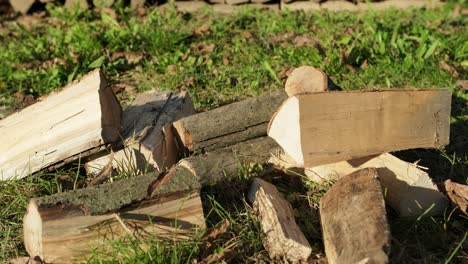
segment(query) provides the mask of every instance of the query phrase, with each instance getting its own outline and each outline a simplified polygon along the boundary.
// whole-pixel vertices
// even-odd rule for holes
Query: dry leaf
[[[227,54],[223,54],[223,60],[222,58],[223,62],[223,65],[227,66],[229,63],[228,55]]]
[[[198,28],[194,30],[194,34],[198,36],[200,36],[208,32],[209,32],[210,27],[209,26],[209,25],[205,23],[206,24],[204,24]]]
[[[458,72],[457,71],[454,67],[450,65],[446,62],[444,61],[440,61],[439,64],[439,68],[443,69],[444,70],[449,72],[454,78],[458,78],[459,76]]]
[[[128,64],[135,64],[139,62],[143,59],[144,55],[143,52],[114,52],[111,57],[111,58],[113,61],[118,59],[121,58],[125,58]]]
[[[166,71],[172,74],[173,74],[177,72],[177,66],[173,64],[169,65],[168,64]]]
[[[447,194],[451,201],[460,208],[461,211],[468,215],[468,186],[466,185],[455,183],[450,180],[446,180],[444,183]]]

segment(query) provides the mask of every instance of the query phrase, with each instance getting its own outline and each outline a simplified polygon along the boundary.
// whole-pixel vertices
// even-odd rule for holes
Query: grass
[[[21,95],[36,97],[45,95],[96,68],[101,67],[112,85],[120,88],[116,93],[124,106],[139,92],[150,89],[187,90],[191,96],[198,110],[202,111],[275,89],[283,88],[289,70],[300,65],[311,65],[322,69],[338,84],[346,90],[361,89],[415,87],[448,87],[453,91],[451,142],[444,150],[413,150],[395,153],[401,158],[430,168],[429,173],[438,183],[449,178],[461,183],[468,183],[468,153],[467,92],[456,88],[456,81],[468,78],[468,44],[467,17],[454,13],[455,2],[435,10],[391,10],[384,12],[349,13],[313,12],[269,12],[246,7],[232,15],[222,15],[205,10],[192,14],[179,13],[174,8],[148,9],[146,15],[140,15],[118,3],[113,12],[71,11],[47,4],[44,14],[25,18],[0,16],[0,114],[24,107]],[[186,263],[210,253],[236,251],[232,262],[270,261],[263,247],[259,223],[245,199],[250,182],[245,176],[236,181],[203,189],[202,196],[209,230],[229,221],[230,227],[207,252],[201,252],[202,234],[194,240],[175,244],[154,239],[150,241],[137,241],[129,239],[113,242],[114,255],[120,257],[113,262],[134,263]],[[444,215],[414,219],[400,219],[388,208],[392,234],[392,263],[463,263],[468,261],[467,218],[450,208]],[[83,187],[86,179],[80,165],[76,164],[62,170],[17,181],[0,182],[0,260],[26,254],[22,244],[21,221],[29,198]],[[268,179],[275,183],[297,210],[297,220],[319,256],[324,256],[317,213],[318,201],[327,188],[296,177],[273,175]],[[442,61],[456,69],[458,76],[439,67]],[[90,263],[110,262],[102,255],[97,253]],[[138,250],[140,244],[150,245],[149,252]],[[250,169],[242,170],[248,177]]]

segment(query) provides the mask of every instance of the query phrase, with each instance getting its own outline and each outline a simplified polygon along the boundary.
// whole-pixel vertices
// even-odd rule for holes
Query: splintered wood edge
[[[298,96],[293,96],[284,101],[269,123],[267,135],[274,139],[293,160],[300,166],[304,166],[304,157],[302,151],[300,122],[299,101]]]
[[[182,120],[178,120],[180,121],[173,122],[172,125],[176,132],[176,135],[182,144],[190,151],[194,150],[193,149],[193,141],[190,132],[185,126]]]
[[[34,198],[29,203],[26,214],[23,219],[23,226],[24,244],[25,248],[29,255],[32,260],[38,257],[43,260],[42,235],[42,219],[39,213],[37,204]]]

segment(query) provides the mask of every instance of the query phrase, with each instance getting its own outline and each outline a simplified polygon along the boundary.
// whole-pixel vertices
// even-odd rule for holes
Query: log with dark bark
[[[148,193],[149,188],[157,178],[153,175],[143,175],[106,184],[91,188],[83,189],[32,199],[29,204],[27,213],[24,218],[24,241],[26,249],[32,259],[41,260],[47,263],[67,263],[85,260],[97,246],[106,251],[106,239],[118,239],[128,235],[138,238],[152,236],[174,239],[183,239],[193,235],[196,231],[204,226],[204,217],[200,198],[198,193],[199,187],[198,181],[191,179],[185,179],[182,184],[176,186],[162,185],[151,197]]]
[[[376,169],[372,168],[367,168],[355,172],[344,177],[332,186],[323,197],[320,202],[320,210],[322,230],[326,256],[330,264],[341,263],[388,263],[388,255],[390,247],[390,233],[387,221],[383,192],[378,179],[378,173]]]
[[[268,123],[273,113],[287,97],[286,92],[278,90],[258,97],[248,99],[212,110],[187,117],[173,123],[175,129],[178,136],[185,147],[190,151],[196,151],[203,150],[208,151],[224,147],[258,137],[265,136]]]
[[[191,177],[198,180],[202,186],[211,185],[228,180],[239,175],[239,171],[242,166],[247,166],[251,164],[267,164],[273,153],[279,151],[278,145],[271,139],[267,137],[263,137],[246,141],[235,145],[194,156],[183,159],[176,164],[167,174],[167,180],[173,177],[176,182],[180,178],[190,179]],[[159,182],[152,186],[152,192],[158,190]]]
[[[278,191],[275,186],[259,178],[255,178],[249,192],[248,197],[255,211],[259,217],[261,226],[265,236],[263,240],[263,244],[269,255],[273,259],[287,260],[292,263],[306,262],[312,252],[312,248],[302,232],[294,220],[294,212],[292,206],[283,197]]]
[[[95,70],[77,81],[57,92],[42,98],[36,103],[0,121],[0,180],[21,178],[58,163],[70,162],[79,158],[83,158],[85,154],[90,155],[102,149],[104,145],[118,140],[119,136],[122,112],[118,101],[99,70]]]
[[[134,170],[138,172],[151,171],[162,171],[172,166],[178,159],[180,155],[173,137],[171,129],[165,129],[164,126],[174,121],[195,113],[193,104],[188,94],[184,92],[179,93],[175,93],[163,91],[151,91],[140,94],[132,104],[126,108],[123,114],[122,142],[114,145],[114,149],[111,153],[105,152],[93,155],[85,165],[85,169],[89,175],[96,176],[112,173],[112,171],[123,172],[130,170]],[[112,169],[108,170],[110,166]]]

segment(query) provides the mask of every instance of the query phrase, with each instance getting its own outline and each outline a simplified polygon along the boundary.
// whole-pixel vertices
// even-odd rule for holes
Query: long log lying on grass
[[[267,164],[273,152],[279,151],[278,145],[271,139],[267,137],[262,137],[243,142],[224,148],[215,150],[207,153],[186,158],[181,160],[168,172],[166,180],[172,177],[175,179],[184,178],[188,179],[191,177],[198,180],[202,186],[210,185],[218,183],[239,175],[242,168],[248,168],[253,164]],[[160,183],[156,183],[151,190],[157,190]]]
[[[85,164],[85,168],[88,174],[95,176],[104,173],[107,168],[111,166],[113,170],[120,172],[131,170],[139,172],[152,171],[161,171],[172,166],[177,160],[180,154],[173,137],[171,129],[165,129],[164,126],[178,119],[194,114],[195,112],[194,106],[189,96],[186,92],[177,93],[161,91],[149,91],[139,95],[131,105],[126,108],[123,114],[122,137],[123,143],[115,146],[116,151],[109,153],[99,153],[93,156],[89,157],[90,161]]]
[[[0,180],[5,180],[24,177],[63,160],[71,161],[79,157],[81,152],[93,153],[93,149],[99,150],[100,146],[118,140],[122,113],[119,103],[112,91],[107,85],[104,77],[98,69],[87,75],[58,92],[43,98],[38,102],[0,121]]]
[[[265,136],[268,122],[274,112],[287,97],[285,91],[276,91],[257,97],[251,98],[231,104],[209,111],[190,116],[173,123],[173,125],[183,145],[190,151],[204,150],[207,151],[224,147],[254,138]]]
[[[320,211],[325,251],[329,264],[342,263],[388,263],[388,252],[390,248],[390,234],[387,221],[382,189],[378,180],[378,171],[372,168],[367,168],[355,172],[346,176],[333,185],[322,198],[320,202]]]
[[[155,236],[172,239],[183,239],[192,235],[200,228],[204,227],[204,217],[200,198],[198,192],[200,186],[197,180],[184,179],[183,184],[175,187],[162,185],[151,197],[148,193],[149,188],[157,178],[150,174],[126,179],[90,188],[71,191],[59,194],[32,199],[29,203],[27,213],[24,218],[24,242],[26,250],[32,259],[41,260],[47,263],[65,263],[85,261],[94,250],[99,247],[101,252],[106,250],[106,240],[123,238],[122,236],[142,237]]]
[[[249,192],[248,197],[252,204],[254,210],[259,216],[262,229],[265,234],[263,244],[271,259],[279,259],[286,260],[292,263],[306,262],[313,250],[304,235],[294,220],[294,213],[291,205],[282,196],[278,191],[275,186],[256,177]]]
[[[272,119],[268,131],[268,135],[275,139],[284,150],[299,164],[309,167],[378,154],[393,151],[415,148],[436,148],[441,147],[449,143],[451,92],[447,89],[430,89],[426,90],[398,90],[376,91],[334,92],[307,94],[290,97],[283,104]]]
[[[395,210],[399,216],[408,217],[417,217],[424,213],[427,215],[435,215],[443,213],[449,204],[446,197],[442,194],[426,172],[418,168],[417,165],[404,161],[388,153],[369,157],[329,164],[308,168],[302,168],[289,156],[283,152],[279,152],[272,157],[271,163],[277,165],[278,169],[286,171],[291,170],[296,173],[304,174],[311,180],[320,184],[337,181],[345,176],[363,168],[372,167],[376,168],[379,174],[379,179],[384,190],[386,203]]]

